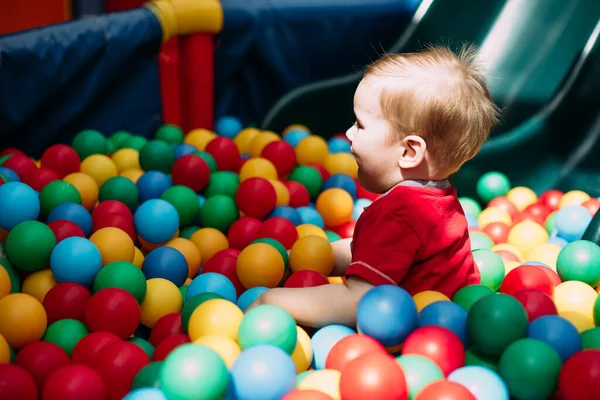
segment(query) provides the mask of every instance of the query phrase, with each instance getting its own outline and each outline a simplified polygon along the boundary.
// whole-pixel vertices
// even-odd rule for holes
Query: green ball
[[[498,364],[499,358],[495,356],[491,356],[483,354],[479,351],[472,347],[467,349],[465,355],[466,355],[465,366],[477,366],[484,367],[498,373]]]
[[[67,203],[75,203],[81,205],[82,201],[79,191],[70,183],[62,180],[58,180],[49,183],[40,191],[40,206],[42,215],[48,216],[53,209],[62,204]]]
[[[3,165],[5,161],[12,157],[14,155],[12,154],[7,154],[5,155],[0,157],[0,165]]]
[[[507,176],[499,172],[487,172],[477,181],[476,190],[478,195],[485,205],[495,198],[501,196],[505,196],[511,188],[510,182]]]
[[[481,249],[485,249],[490,250],[494,245],[494,243],[489,236],[482,232],[472,231],[474,232],[469,232],[469,236],[471,245],[471,250],[473,251]]]
[[[545,228],[548,233],[551,234],[556,230],[556,220],[557,212],[551,212],[546,219],[545,224]]]
[[[189,226],[180,230],[179,237],[189,239],[194,233],[200,229],[200,227],[198,226]]]
[[[596,327],[586,330],[581,333],[582,347],[583,350],[588,349],[600,349],[600,327]],[[594,312],[594,317],[596,321],[596,312]],[[596,311],[596,305],[593,310]],[[598,304],[597,300],[595,304]]]
[[[161,196],[161,199],[166,201],[173,205],[178,212],[180,223],[183,226],[191,223],[195,221],[199,213],[200,207],[197,194],[189,187],[181,185],[170,186]]]
[[[236,203],[234,199],[226,195],[221,194],[217,194],[206,199],[200,210],[200,221],[203,226],[217,229],[226,234],[231,225],[239,218],[239,211]]]
[[[6,240],[6,255],[10,263],[21,270],[31,272],[38,271],[48,266],[50,261],[50,257],[53,250],[57,243],[56,238],[52,230],[44,223],[37,221],[25,221],[16,225],[9,233]]]
[[[225,195],[235,199],[237,190],[240,184],[240,180],[238,174],[230,171],[217,171],[211,174],[209,182],[207,186],[204,190],[205,197],[209,198],[216,195]]]
[[[572,280],[584,282],[593,287],[600,285],[600,246],[592,242],[584,240],[576,240],[563,247],[558,256],[556,263],[557,273],[563,282]]]
[[[202,151],[196,151],[190,154],[196,155],[202,158],[207,164],[211,173],[212,175],[212,173],[217,171],[217,166],[216,161],[212,155],[206,152]]]
[[[214,293],[209,292],[205,292],[196,295],[191,298],[185,302],[184,306],[182,311],[181,318],[182,327],[185,333],[188,333],[188,329],[189,321],[194,310],[201,304],[206,301],[214,299],[224,299],[221,295]]]
[[[154,346],[147,341],[147,340],[137,337],[132,337],[127,339],[128,342],[131,342],[137,345],[148,355],[149,359],[152,359],[155,350]]]
[[[159,380],[159,387],[168,399],[196,399],[213,400],[222,399],[227,392],[230,381],[228,369],[221,357],[213,350],[200,344],[188,343],[180,346],[173,350],[165,360],[160,371]]]
[[[467,197],[461,197],[460,196],[459,201],[465,214],[468,215],[472,215],[470,216],[476,217],[481,213],[482,209],[478,202],[471,198]]]
[[[109,140],[113,145],[116,149],[120,149],[125,140],[129,139],[132,135],[129,132],[125,131],[118,131],[114,133],[113,133],[110,138]]]
[[[307,378],[310,374],[317,372],[314,370],[310,369],[308,370],[303,372],[297,375],[296,380],[296,387],[298,387],[303,380]]]
[[[172,145],[178,145],[183,143],[184,139],[184,134],[182,130],[178,127],[170,124],[167,124],[162,126],[157,130],[156,134],[156,138]]]
[[[131,136],[122,142],[120,147],[121,149],[125,148],[129,148],[137,150],[138,152],[147,144],[148,140],[145,138],[141,136]]]
[[[84,130],[75,136],[72,142],[72,146],[79,156],[81,161],[89,156],[95,154],[107,154],[107,138],[101,133],[95,130]]]
[[[341,236],[336,233],[332,231],[326,230],[325,232],[327,236],[327,238],[330,243],[333,242],[340,240],[341,240]]]
[[[160,372],[163,366],[164,361],[155,361],[157,362],[152,362],[142,367],[136,375],[132,383],[131,389],[132,391],[137,389],[144,388],[157,388],[160,383]]]
[[[283,258],[285,267],[287,268],[289,263],[289,257],[286,248],[283,246],[284,245],[275,239],[271,238],[259,238],[251,242],[251,244],[258,243],[263,243],[268,244],[276,248]]]
[[[155,170],[160,171],[166,174],[169,174],[175,161],[175,155],[172,146],[161,140],[151,140],[145,144],[139,152],[139,162],[142,170],[147,171]]]
[[[117,149],[113,142],[111,140],[107,140],[106,144],[106,148],[107,154],[112,154],[117,151]]]
[[[522,304],[514,297],[501,293],[482,297],[470,308],[467,318],[467,331],[472,344],[478,348],[482,353],[487,355],[498,356],[512,343],[519,339],[526,337],[528,328],[528,316]]]
[[[320,193],[323,182],[322,177],[318,170],[312,167],[308,166],[297,166],[291,173],[288,178],[288,180],[297,182],[303,185],[308,191],[310,195],[311,199],[315,200]]]
[[[295,320],[287,311],[282,308],[271,305],[260,305],[247,312],[241,322],[238,333],[238,342],[242,350],[255,345],[266,344],[272,345],[280,348],[287,353],[291,355],[296,347],[297,341],[297,332]]]
[[[179,290],[182,298],[182,304],[184,304],[185,305],[187,293],[188,287],[188,285],[184,285],[180,287],[179,286]]]
[[[99,201],[101,202],[109,200],[114,200],[122,202],[131,210],[135,210],[139,201],[139,195],[137,186],[130,179],[120,176],[114,176],[105,181],[100,188],[99,193]]]
[[[7,258],[0,258],[0,263],[8,273],[11,285],[11,293],[20,293],[21,283],[20,278],[18,274],[15,270],[10,263]]]
[[[474,285],[469,285],[462,288],[457,291],[452,298],[453,302],[459,305],[468,312],[472,306],[474,304],[480,299],[485,296],[490,294],[494,294],[494,291],[488,287],[480,284],[472,284]]]
[[[87,328],[84,323],[74,319],[62,319],[51,324],[46,331],[43,340],[49,342],[56,344],[64,350],[70,357],[73,350],[79,341],[89,333]]]
[[[106,288],[120,288],[132,294],[141,305],[146,295],[147,289],[147,284],[146,279],[141,269],[129,262],[121,261],[117,261],[105,265],[98,273],[94,281],[93,291],[96,292]]]
[[[431,360],[425,357],[417,355],[403,355],[396,358],[396,360],[403,369],[409,392],[409,398],[412,399],[416,396],[419,391],[430,383],[439,380],[444,379],[444,375],[441,369]]]
[[[499,254],[490,250],[484,249],[474,250],[472,254],[480,273],[481,284],[486,286],[495,291],[499,289],[505,275],[505,269],[503,260]]]
[[[500,358],[499,367],[500,375],[508,387],[511,397],[518,400],[541,400],[550,398],[555,393],[562,364],[560,357],[552,347],[546,343],[536,339],[527,338],[516,341],[508,346]]]

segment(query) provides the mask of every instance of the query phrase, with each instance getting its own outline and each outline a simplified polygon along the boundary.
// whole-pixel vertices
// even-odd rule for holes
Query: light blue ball
[[[328,144],[328,148],[330,153],[337,153],[350,152],[351,150],[351,145],[349,141],[342,138],[340,138],[334,137],[329,140]]]
[[[542,341],[551,346],[557,353],[560,357],[563,363],[574,354],[582,349],[582,342],[581,337],[576,327],[570,322],[561,316],[555,315],[546,315],[537,318],[530,323],[528,329],[528,337]]]
[[[509,400],[509,392],[506,385],[498,374],[487,368],[478,366],[465,366],[457,369],[449,374],[447,380],[456,382],[464,386],[479,400]]]
[[[232,398],[239,400],[278,400],[295,387],[296,377],[296,367],[291,357],[278,347],[271,345],[256,345],[244,350],[237,358],[230,370],[232,382]]]
[[[168,175],[160,171],[147,171],[139,178],[136,184],[138,190],[140,203],[143,203],[149,200],[160,198],[167,189],[172,186],[172,180]]]
[[[544,267],[549,269],[553,269],[550,266],[542,262],[536,261],[528,261],[520,265],[531,265]]]
[[[465,309],[459,305],[455,303],[447,301],[438,301],[425,306],[419,314],[419,327],[430,326],[438,326],[443,327],[453,332],[462,342],[467,349],[469,343],[467,331],[467,313]]]
[[[580,205],[570,205],[562,208],[556,213],[556,227],[558,236],[559,236],[571,242],[577,240],[581,239],[592,218],[587,209]]]
[[[478,222],[477,217],[475,217],[470,214],[466,214],[466,218],[468,225],[469,228],[478,228],[479,226]]]
[[[136,231],[143,239],[150,243],[155,244],[165,243],[173,237],[179,227],[179,216],[175,207],[165,200],[159,199],[152,199],[141,204],[136,211],[134,217],[134,223]]]
[[[143,387],[145,388],[140,388],[132,391],[123,398],[123,400],[167,400],[167,398],[161,390],[156,388]]]
[[[558,236],[556,231],[554,231],[550,236],[548,242],[548,243],[557,245],[561,248],[565,247],[565,246],[570,242],[565,239],[559,236]]]
[[[0,187],[0,227],[9,230],[21,222],[32,220],[37,220],[40,212],[40,204],[39,195],[29,186],[20,182],[8,182]]]
[[[79,226],[87,238],[91,235],[93,226],[92,223],[92,219],[91,215],[86,208],[79,204],[75,203],[63,203],[54,208],[49,214],[47,222],[49,223],[58,220],[67,220],[72,222]]]
[[[191,283],[188,286],[186,297],[186,301],[188,301],[194,296],[203,293],[215,293],[236,304],[237,295],[235,287],[229,278],[221,274],[213,272],[208,272],[206,273],[202,273],[193,279]]]
[[[340,188],[344,190],[350,194],[353,199],[356,199],[357,195],[357,188],[356,183],[350,176],[343,174],[333,174],[324,182],[322,190],[333,188]]]
[[[196,147],[192,145],[183,143],[185,144],[181,144],[174,147],[174,153],[176,158],[179,158],[185,155],[191,154],[197,151]]]
[[[237,302],[238,307],[243,311],[244,311],[260,296],[264,293],[270,289],[266,287],[257,286],[252,288],[248,289],[241,294],[238,299]]]
[[[215,130],[218,135],[224,136],[232,139],[236,137],[239,132],[244,128],[241,122],[238,118],[231,116],[224,116],[219,118],[218,118],[215,124]]]
[[[147,280],[154,278],[162,278],[171,281],[178,287],[182,286],[185,282],[188,276],[188,264],[183,254],[179,251],[173,248],[165,246],[161,246],[149,252],[144,259],[142,265],[142,271]]]
[[[297,226],[303,223],[301,216],[297,209],[295,209],[289,206],[279,206],[274,209],[267,217],[267,219],[275,217],[279,217],[284,218],[288,220]]]
[[[328,355],[333,346],[343,338],[357,333],[354,330],[344,325],[333,324],[324,327],[318,330],[311,339],[311,344],[313,351],[313,359],[311,364],[313,368],[319,370],[325,368],[325,363]]]
[[[300,215],[303,224],[313,224],[323,229],[325,225],[322,217],[319,213],[314,206],[303,206],[305,207],[300,207],[296,209]]]
[[[1,175],[8,179],[9,182],[19,182],[21,181],[17,173],[13,170],[9,168],[0,166],[0,175]]]
[[[51,254],[50,261],[50,268],[55,279],[59,282],[72,282],[87,286],[92,284],[97,274],[100,270],[102,266],[102,259],[100,251],[93,242],[86,238],[78,237],[70,237],[63,240],[56,245]]]
[[[371,205],[372,201],[368,199],[364,199],[362,198],[356,200],[353,207],[353,218],[356,222],[359,219],[360,215],[364,212],[365,208]]]
[[[300,141],[309,136],[310,136],[310,134],[304,130],[300,129],[294,129],[296,130],[292,130],[285,134],[284,139],[284,140],[290,144],[295,148]]]

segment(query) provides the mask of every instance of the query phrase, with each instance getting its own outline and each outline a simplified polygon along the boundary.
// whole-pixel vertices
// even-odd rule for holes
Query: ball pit
[[[187,133],[172,125],[161,126],[153,137],[146,138],[119,131],[108,137],[94,130],[81,131],[70,144],[54,144],[36,161],[16,149],[6,149],[0,162],[0,237],[5,255],[0,259],[0,399],[15,391],[26,397],[158,399],[175,398],[319,399],[388,398],[427,400],[442,398],[491,400],[549,398],[560,395],[567,400],[598,397],[600,362],[600,247],[586,233],[600,207],[600,200],[578,190],[536,192],[514,185],[499,171],[490,171],[472,183],[478,197],[459,197],[468,222],[473,257],[481,275],[481,284],[464,287],[450,298],[431,290],[411,295],[399,287],[387,285],[371,289],[359,303],[356,328],[331,324],[315,331],[298,325],[285,310],[264,304],[245,312],[252,302],[270,288],[319,286],[334,282],[343,283],[343,278],[329,276],[334,266],[333,241],[351,237],[357,218],[379,196],[364,190],[357,181],[357,165],[342,134],[326,140],[297,124],[280,133],[244,127],[234,116],[217,120],[215,132],[200,128]]]

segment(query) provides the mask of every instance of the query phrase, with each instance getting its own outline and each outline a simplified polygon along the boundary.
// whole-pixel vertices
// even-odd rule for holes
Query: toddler
[[[355,326],[357,305],[363,295],[375,285],[399,285],[412,295],[427,290],[438,291],[450,297],[463,286],[480,283],[478,270],[472,258],[466,220],[455,190],[446,179],[476,154],[498,119],[498,109],[490,98],[484,78],[476,64],[476,52],[468,46],[457,55],[445,47],[435,47],[416,53],[387,55],[367,67],[365,74],[355,93],[354,102],[355,123],[346,133],[358,165],[358,180],[365,189],[382,195],[364,210],[357,222],[352,240],[346,239],[332,243],[337,261],[331,276],[346,276],[346,283],[306,288],[277,288],[267,291],[251,305],[270,304],[284,308],[302,325],[318,328],[330,324]]]

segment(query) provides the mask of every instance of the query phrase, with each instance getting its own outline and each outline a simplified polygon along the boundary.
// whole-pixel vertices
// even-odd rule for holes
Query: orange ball
[[[12,293],[0,299],[0,335],[2,335],[13,349],[20,349],[25,345],[41,339],[47,327],[47,317],[46,312],[42,304],[34,297],[30,295],[22,293]]]
[[[171,247],[177,250],[182,253],[186,260],[188,265],[188,275],[191,279],[196,276],[200,267],[202,263],[202,257],[200,251],[196,245],[192,241],[185,238],[178,237],[173,239],[166,244],[166,246]]]
[[[118,261],[133,262],[135,254],[134,244],[130,236],[122,230],[115,227],[107,227],[98,230],[90,237],[90,241],[94,243],[100,252],[102,257],[102,264],[104,265]]]
[[[289,265],[293,272],[297,272],[303,270],[311,270],[319,272],[325,276],[329,276],[335,264],[335,257],[333,249],[328,240],[319,236],[311,235],[300,238],[291,248],[289,256]]]
[[[229,248],[229,244],[226,236],[218,230],[213,228],[201,228],[192,235],[190,239],[199,250],[201,254],[201,259],[205,261],[209,260],[213,255],[219,251]]]
[[[350,194],[345,190],[338,188],[331,188],[322,192],[318,197],[316,203],[316,208],[317,210],[323,218],[324,222],[327,227],[335,227],[352,220],[353,204],[353,200]]]

